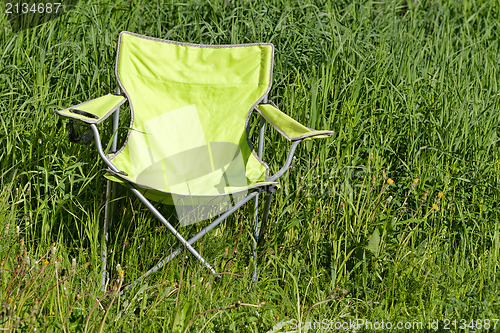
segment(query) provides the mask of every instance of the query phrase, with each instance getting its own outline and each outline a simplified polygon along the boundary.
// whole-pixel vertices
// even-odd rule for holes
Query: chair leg
[[[254,230],[252,247],[253,261],[254,266],[253,273],[252,282],[252,286],[254,286],[257,275],[257,247],[259,231],[258,224],[259,220],[258,215],[259,193],[255,198],[255,205],[254,214],[255,226]]]
[[[259,233],[257,240],[257,246],[261,242],[265,233],[266,229],[267,222],[270,209],[270,205],[272,200],[273,194],[273,192],[270,192],[267,197],[266,202],[264,209],[264,214]]]
[[[103,293],[106,289],[107,279],[107,250],[109,239],[109,234],[108,229],[110,229],[112,225],[112,219],[114,207],[113,194],[114,194],[115,184],[109,180],[107,182],[105,210],[101,241],[102,247],[102,264],[101,283]]]
[[[254,216],[255,216],[254,240],[252,248],[253,252],[254,262],[254,270],[252,280],[252,286],[255,282],[257,277],[257,271],[258,267],[257,262],[257,247],[262,239],[265,233],[270,207],[271,202],[274,190],[274,187],[267,195],[266,201],[264,209],[264,212],[260,228],[260,231],[258,227],[258,195],[256,198],[256,203]]]

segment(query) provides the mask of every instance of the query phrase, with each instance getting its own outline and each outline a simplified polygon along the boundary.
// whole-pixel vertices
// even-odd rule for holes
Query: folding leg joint
[[[261,192],[266,192],[272,194],[274,194],[276,192],[277,188],[276,184],[272,184],[264,186],[261,188]]]

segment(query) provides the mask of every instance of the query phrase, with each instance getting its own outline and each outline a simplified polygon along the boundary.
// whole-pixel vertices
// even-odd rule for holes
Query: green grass
[[[171,1],[81,1],[68,14],[30,29],[13,32],[4,17],[0,16],[0,297],[0,327],[29,331],[170,331],[257,332],[294,330],[294,321],[302,321],[305,332],[308,322],[363,320],[374,322],[433,322],[487,320],[500,319],[500,194],[500,96],[498,86],[500,79],[500,1],[406,1],[367,2],[276,0],[252,1],[197,1],[181,4]],[[271,227],[259,251],[260,276],[254,290],[251,284],[251,204],[195,245],[225,278],[218,284],[192,256],[181,256],[123,297],[114,291],[147,269],[178,243],[134,198],[119,190],[110,265],[113,281],[105,294],[100,289],[100,230],[104,209],[104,167],[94,148],[68,143],[65,123],[52,112],[115,90],[114,63],[118,33],[123,30],[174,40],[206,44],[272,42],[276,48],[273,86],[269,97],[286,113],[309,127],[336,130],[335,138],[305,143],[299,148],[290,172],[284,177],[271,209]],[[264,158],[275,172],[285,160],[289,143],[268,127]],[[204,222],[184,230],[191,236],[204,226]],[[105,140],[111,135],[104,125]]]

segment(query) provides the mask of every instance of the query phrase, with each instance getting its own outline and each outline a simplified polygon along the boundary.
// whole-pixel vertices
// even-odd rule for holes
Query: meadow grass
[[[5,16],[0,16],[0,296],[0,327],[29,331],[88,331],[241,332],[318,331],[286,321],[309,322],[363,320],[374,322],[439,322],[442,328],[448,321],[475,320],[466,330],[491,330],[500,316],[499,136],[500,132],[499,53],[500,5],[499,1],[307,1],[291,0],[236,1],[100,1],[81,1],[65,15],[30,29],[11,31]],[[66,124],[52,112],[115,90],[114,64],[118,33],[123,30],[171,40],[210,44],[272,42],[276,47],[273,88],[268,96],[287,114],[309,127],[335,130],[335,137],[301,144],[289,173],[284,177],[271,207],[269,232],[259,250],[259,279],[252,289],[251,240],[251,203],[194,246],[225,276],[218,284],[191,255],[181,256],[123,296],[116,291],[144,272],[178,243],[135,199],[119,188],[109,266],[113,278],[106,292],[100,291],[100,230],[104,209],[104,168],[94,148],[68,143]],[[289,143],[268,127],[264,155],[274,172],[284,163]],[[208,223],[203,222],[185,230],[191,236]],[[109,126],[102,126],[106,138],[110,138]]]

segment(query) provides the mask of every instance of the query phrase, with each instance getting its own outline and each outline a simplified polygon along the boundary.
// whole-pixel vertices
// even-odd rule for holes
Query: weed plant
[[[320,0],[204,1],[136,1],[82,0],[65,14],[28,30],[12,31],[5,16],[0,16],[0,298],[0,326],[3,330],[85,332],[234,332],[320,331],[317,324],[361,319],[372,322],[414,322],[447,324],[467,322],[466,331],[491,331],[500,317],[500,245],[499,62],[500,2],[495,1],[324,1]],[[115,91],[114,65],[118,33],[123,30],[171,40],[209,44],[272,42],[275,46],[274,84],[269,97],[286,113],[311,128],[335,130],[334,138],[301,145],[290,171],[282,181],[270,211],[270,227],[259,250],[259,279],[252,289],[251,250],[252,204],[237,213],[195,246],[224,276],[218,284],[192,256],[181,256],[125,294],[117,292],[177,246],[176,240],[132,197],[119,188],[110,255],[111,280],[105,292],[101,291],[99,226],[104,218],[104,166],[93,149],[68,142],[66,124],[52,112]],[[289,145],[274,129],[267,128],[264,158],[275,172],[284,162]],[[207,224],[203,222],[185,230],[191,236]],[[101,127],[108,140],[110,123]]]

